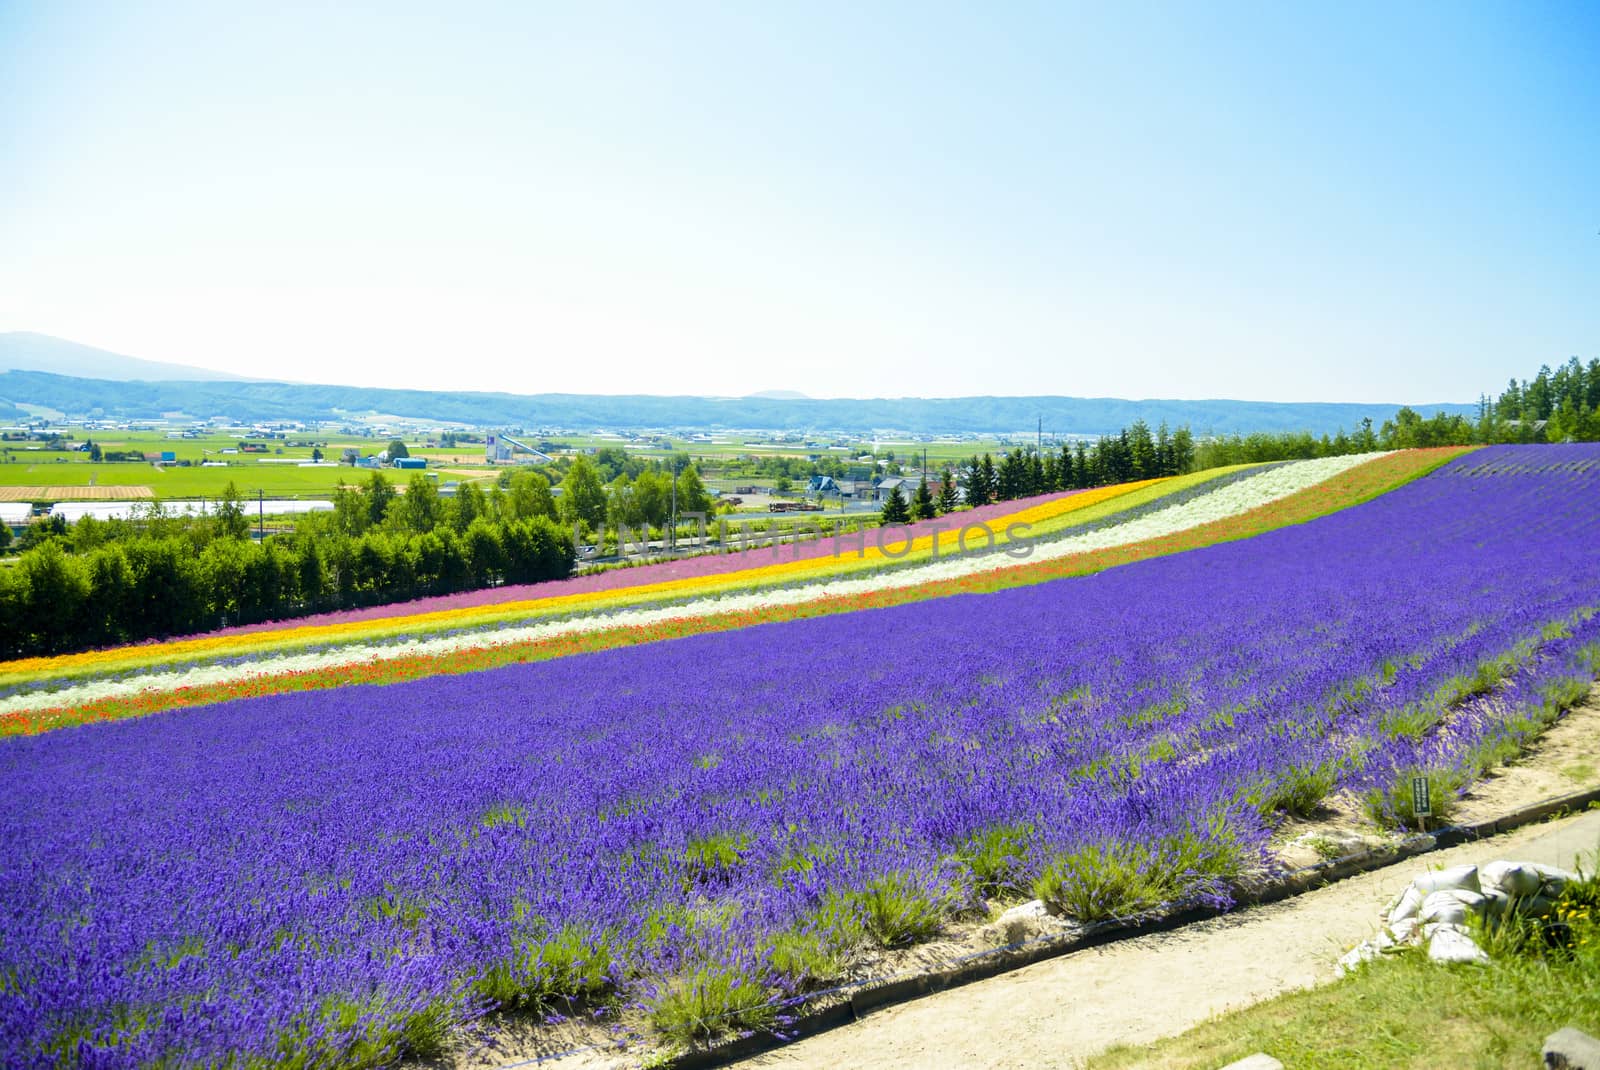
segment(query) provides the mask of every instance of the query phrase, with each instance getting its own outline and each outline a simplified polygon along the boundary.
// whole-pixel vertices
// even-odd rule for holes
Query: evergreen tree
[[[1026,493],[1027,471],[1027,461],[1020,449],[1012,449],[1002,458],[995,478],[990,484],[993,489],[993,495],[996,501],[1008,501],[1021,497]]]
[[[980,476],[985,494],[985,502],[991,502],[995,500],[996,489],[998,485],[998,478],[995,464],[990,454],[985,452],[980,463]]]
[[[975,455],[963,465],[966,488],[966,503],[976,508],[989,504],[991,500],[988,480],[984,473],[982,461]]]
[[[1127,444],[1128,456],[1126,478],[1137,480],[1147,479],[1157,474],[1156,461],[1156,444],[1146,423],[1141,419],[1137,419],[1124,431],[1124,439]]]
[[[909,522],[910,516],[908,505],[898,483],[892,488],[889,496],[884,503],[881,515],[884,524],[903,524]]]
[[[910,517],[914,520],[932,519],[936,514],[935,502],[925,474],[920,479],[918,487],[910,504]]]
[[[1073,454],[1073,479],[1072,486],[1076,489],[1084,489],[1094,485],[1091,462],[1087,445],[1084,441],[1080,440],[1074,445]]]
[[[959,496],[952,470],[948,466],[943,469],[941,476],[940,487],[937,504],[940,515],[946,515],[955,511],[959,503]]]

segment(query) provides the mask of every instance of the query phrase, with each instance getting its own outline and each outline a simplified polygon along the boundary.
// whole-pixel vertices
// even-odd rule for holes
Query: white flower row
[[[262,657],[244,664],[201,666],[180,670],[151,670],[119,679],[88,682],[55,690],[24,693],[0,700],[0,716],[31,710],[80,705],[105,699],[319,670],[358,663],[447,654],[464,650],[523,644],[571,634],[802,604],[819,600],[915,586],[934,581],[963,577],[1026,561],[1045,560],[1157,538],[1243,513],[1311,487],[1379,455],[1368,454],[1299,462],[1272,469],[1187,501],[1111,527],[1052,541],[1013,541],[1008,555],[968,553],[949,556],[914,567],[861,578],[819,582],[796,587],[708,597],[672,606],[600,613],[557,621],[382,645],[355,643],[315,652]],[[978,547],[984,540],[975,534],[968,545]]]

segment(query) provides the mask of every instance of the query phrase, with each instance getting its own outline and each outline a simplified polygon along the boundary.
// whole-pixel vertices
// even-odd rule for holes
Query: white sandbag
[[[1388,927],[1387,931],[1395,943],[1401,945],[1415,943],[1420,935],[1421,924],[1417,918],[1413,917],[1403,920]]]
[[[1480,948],[1466,931],[1457,926],[1439,925],[1429,939],[1428,951],[1429,959],[1436,962],[1453,963],[1487,964],[1489,956]]]
[[[1361,943],[1340,958],[1335,969],[1336,975],[1341,977],[1357,969],[1364,964],[1381,956],[1381,950],[1371,941]]]
[[[1509,897],[1529,898],[1540,891],[1545,877],[1531,864],[1509,861],[1493,861],[1480,868],[1480,883],[1483,890],[1497,889]]]
[[[1437,923],[1464,924],[1469,914],[1482,912],[1486,900],[1482,894],[1461,889],[1453,888],[1430,893],[1424,899],[1419,912],[1420,919],[1424,924]]]
[[[1392,903],[1387,916],[1388,923],[1392,926],[1407,919],[1417,918],[1424,897],[1422,893],[1412,885],[1408,885],[1398,898]]]
[[[1514,900],[1499,888],[1486,887],[1484,893],[1483,913],[1490,917],[1502,917],[1511,906]]]
[[[1464,865],[1446,869],[1431,871],[1413,879],[1412,885],[1425,895],[1436,891],[1456,889],[1480,892],[1481,888],[1477,865]]]
[[[1560,868],[1535,864],[1534,867],[1544,880],[1539,894],[1553,898],[1559,897],[1569,882],[1577,881],[1577,875]]]
[[[1545,894],[1540,894],[1526,900],[1519,901],[1517,909],[1520,913],[1534,917],[1544,917],[1549,915],[1555,907],[1556,898]]]

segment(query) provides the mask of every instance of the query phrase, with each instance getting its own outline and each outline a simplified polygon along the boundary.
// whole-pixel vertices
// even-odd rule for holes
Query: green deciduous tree
[[[677,508],[680,516],[689,512],[700,512],[709,515],[712,511],[714,506],[710,495],[707,491],[696,467],[691,464],[682,469],[677,478]]]
[[[527,469],[513,473],[509,481],[507,503],[509,519],[527,519],[535,517],[555,518],[557,514],[553,497],[550,492],[549,482],[542,474]]]
[[[390,505],[397,495],[393,486],[381,472],[373,471],[364,486],[368,528],[382,523]]]
[[[561,519],[569,524],[582,524],[591,529],[597,529],[605,522],[607,505],[605,490],[596,467],[586,456],[578,455],[561,483],[562,492],[559,504]]]
[[[389,509],[389,521],[402,529],[417,534],[424,534],[432,531],[442,520],[445,510],[444,504],[432,479],[419,472],[413,474],[407,483],[405,494]]]
[[[250,525],[244,514],[241,498],[234,483],[230,480],[226,485],[217,506],[216,518],[218,533],[221,537],[229,539],[244,539],[248,537]]]

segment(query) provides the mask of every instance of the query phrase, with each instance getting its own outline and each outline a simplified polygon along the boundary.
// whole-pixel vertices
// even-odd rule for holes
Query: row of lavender
[[[997,887],[1034,888],[1083,916],[1151,905],[1107,883],[1118,872],[1153,898],[1225,897],[1230,875],[1257,859],[1273,807],[1298,803],[1284,785],[1387,787],[1413,767],[1468,768],[1527,719],[1600,637],[1600,450],[1579,446],[1485,449],[1378,500],[1298,528],[1038,587],[752,629],[394,687],[288,695],[10,741],[0,751],[8,798],[0,839],[0,1049],[23,1063],[134,1066],[162,1056],[201,1062],[320,1050],[329,1064],[379,1058],[488,1003],[615,990],[646,1004],[681,997],[687,981],[730,976],[764,994],[799,982],[862,931],[888,943],[913,937]],[[1447,707],[1510,672],[1514,702]]]

